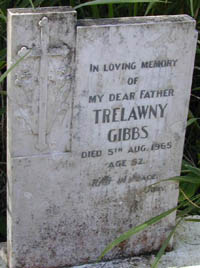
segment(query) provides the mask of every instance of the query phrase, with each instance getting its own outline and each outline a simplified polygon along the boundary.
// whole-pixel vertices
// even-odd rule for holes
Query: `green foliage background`
[[[6,14],[8,8],[18,8],[54,6],[70,6],[77,7],[78,18],[93,18],[138,16],[187,14],[195,18],[197,23],[197,30],[200,31],[200,0],[165,0],[161,1],[153,0],[95,0],[95,5],[91,5],[91,1],[75,0],[56,0],[52,1],[40,0],[0,0],[0,75],[6,72]],[[183,164],[182,177],[179,178],[181,191],[179,201],[184,201],[180,215],[184,215],[188,213],[193,214],[199,214],[200,172],[200,104],[200,35],[199,37],[196,54],[195,66],[191,96],[190,109],[188,117],[188,123],[184,151],[184,160]],[[6,80],[0,77],[0,241],[6,240]]]

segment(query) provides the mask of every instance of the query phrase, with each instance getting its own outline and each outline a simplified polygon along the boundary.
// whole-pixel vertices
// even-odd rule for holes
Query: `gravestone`
[[[26,56],[8,76],[8,255],[10,268],[55,268],[94,262],[108,244],[125,231],[177,205],[178,187],[176,183],[163,183],[148,188],[151,184],[180,174],[181,164],[197,36],[194,20],[185,15],[173,16],[95,20],[81,20],[76,23],[76,12],[70,8],[44,8],[35,10],[29,9],[16,9],[8,11],[8,67],[24,55]],[[158,249],[175,222],[175,212],[158,224],[122,243],[107,255],[107,259],[147,253]]]

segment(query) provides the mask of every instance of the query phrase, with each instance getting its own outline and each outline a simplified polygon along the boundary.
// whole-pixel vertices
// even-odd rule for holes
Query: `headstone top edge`
[[[71,7],[69,6],[65,6],[63,7],[50,7],[34,8],[36,9],[30,8],[18,8],[8,9],[8,14],[11,15],[27,15],[31,14],[32,15],[47,14],[64,13],[75,13],[76,15],[76,11]]]
[[[132,17],[116,18],[96,19],[82,19],[78,20],[77,26],[80,27],[94,26],[95,27],[103,26],[122,25],[127,25],[131,24],[140,25],[144,24],[148,25],[151,24],[170,23],[187,23],[194,24],[195,26],[196,22],[195,19],[194,19],[188,15],[164,15],[162,16],[148,16]]]

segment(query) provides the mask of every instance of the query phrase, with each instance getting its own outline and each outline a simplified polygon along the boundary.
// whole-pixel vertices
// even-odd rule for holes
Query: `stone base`
[[[5,243],[0,243],[0,267],[3,268],[7,268],[7,244]]]
[[[184,221],[177,229],[176,233],[174,236],[174,251],[168,252],[163,256],[158,268],[183,268],[187,266],[187,268],[200,268],[200,222],[188,222]],[[116,260],[107,262],[103,262],[96,264],[88,264],[80,266],[74,266],[70,268],[134,268],[150,268],[151,265],[155,257],[153,254],[148,256],[143,256],[128,258],[130,259]],[[0,243],[0,268],[7,268],[6,251],[6,243]],[[189,217],[191,218],[200,220],[200,216]]]

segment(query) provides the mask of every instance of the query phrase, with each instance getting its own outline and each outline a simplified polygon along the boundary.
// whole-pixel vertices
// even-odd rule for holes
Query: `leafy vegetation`
[[[195,18],[197,25],[197,30],[200,30],[200,0],[165,0],[161,1],[155,0],[98,0],[94,1],[72,0],[56,0],[52,1],[40,0],[0,0],[0,75],[2,74],[0,81],[0,171],[0,237],[2,241],[6,239],[5,227],[6,203],[6,113],[6,86],[5,82],[6,72],[6,13],[8,8],[23,8],[30,7],[34,8],[47,6],[70,5],[76,8],[78,13],[78,18],[93,18],[137,16],[158,15],[187,14]],[[199,214],[200,208],[200,37],[199,39],[196,53],[195,68],[191,96],[190,108],[188,118],[188,123],[184,151],[184,159],[182,167],[182,173],[181,177],[171,178],[180,182],[180,192],[177,219],[178,217],[177,225],[186,215]],[[177,208],[172,208],[171,210],[151,219],[143,224],[133,228],[118,238],[109,245],[102,254],[101,258],[112,248],[132,235],[140,231],[157,222],[175,210]],[[160,250],[152,267],[156,267],[159,260],[166,247],[169,240],[177,226],[175,226]]]

